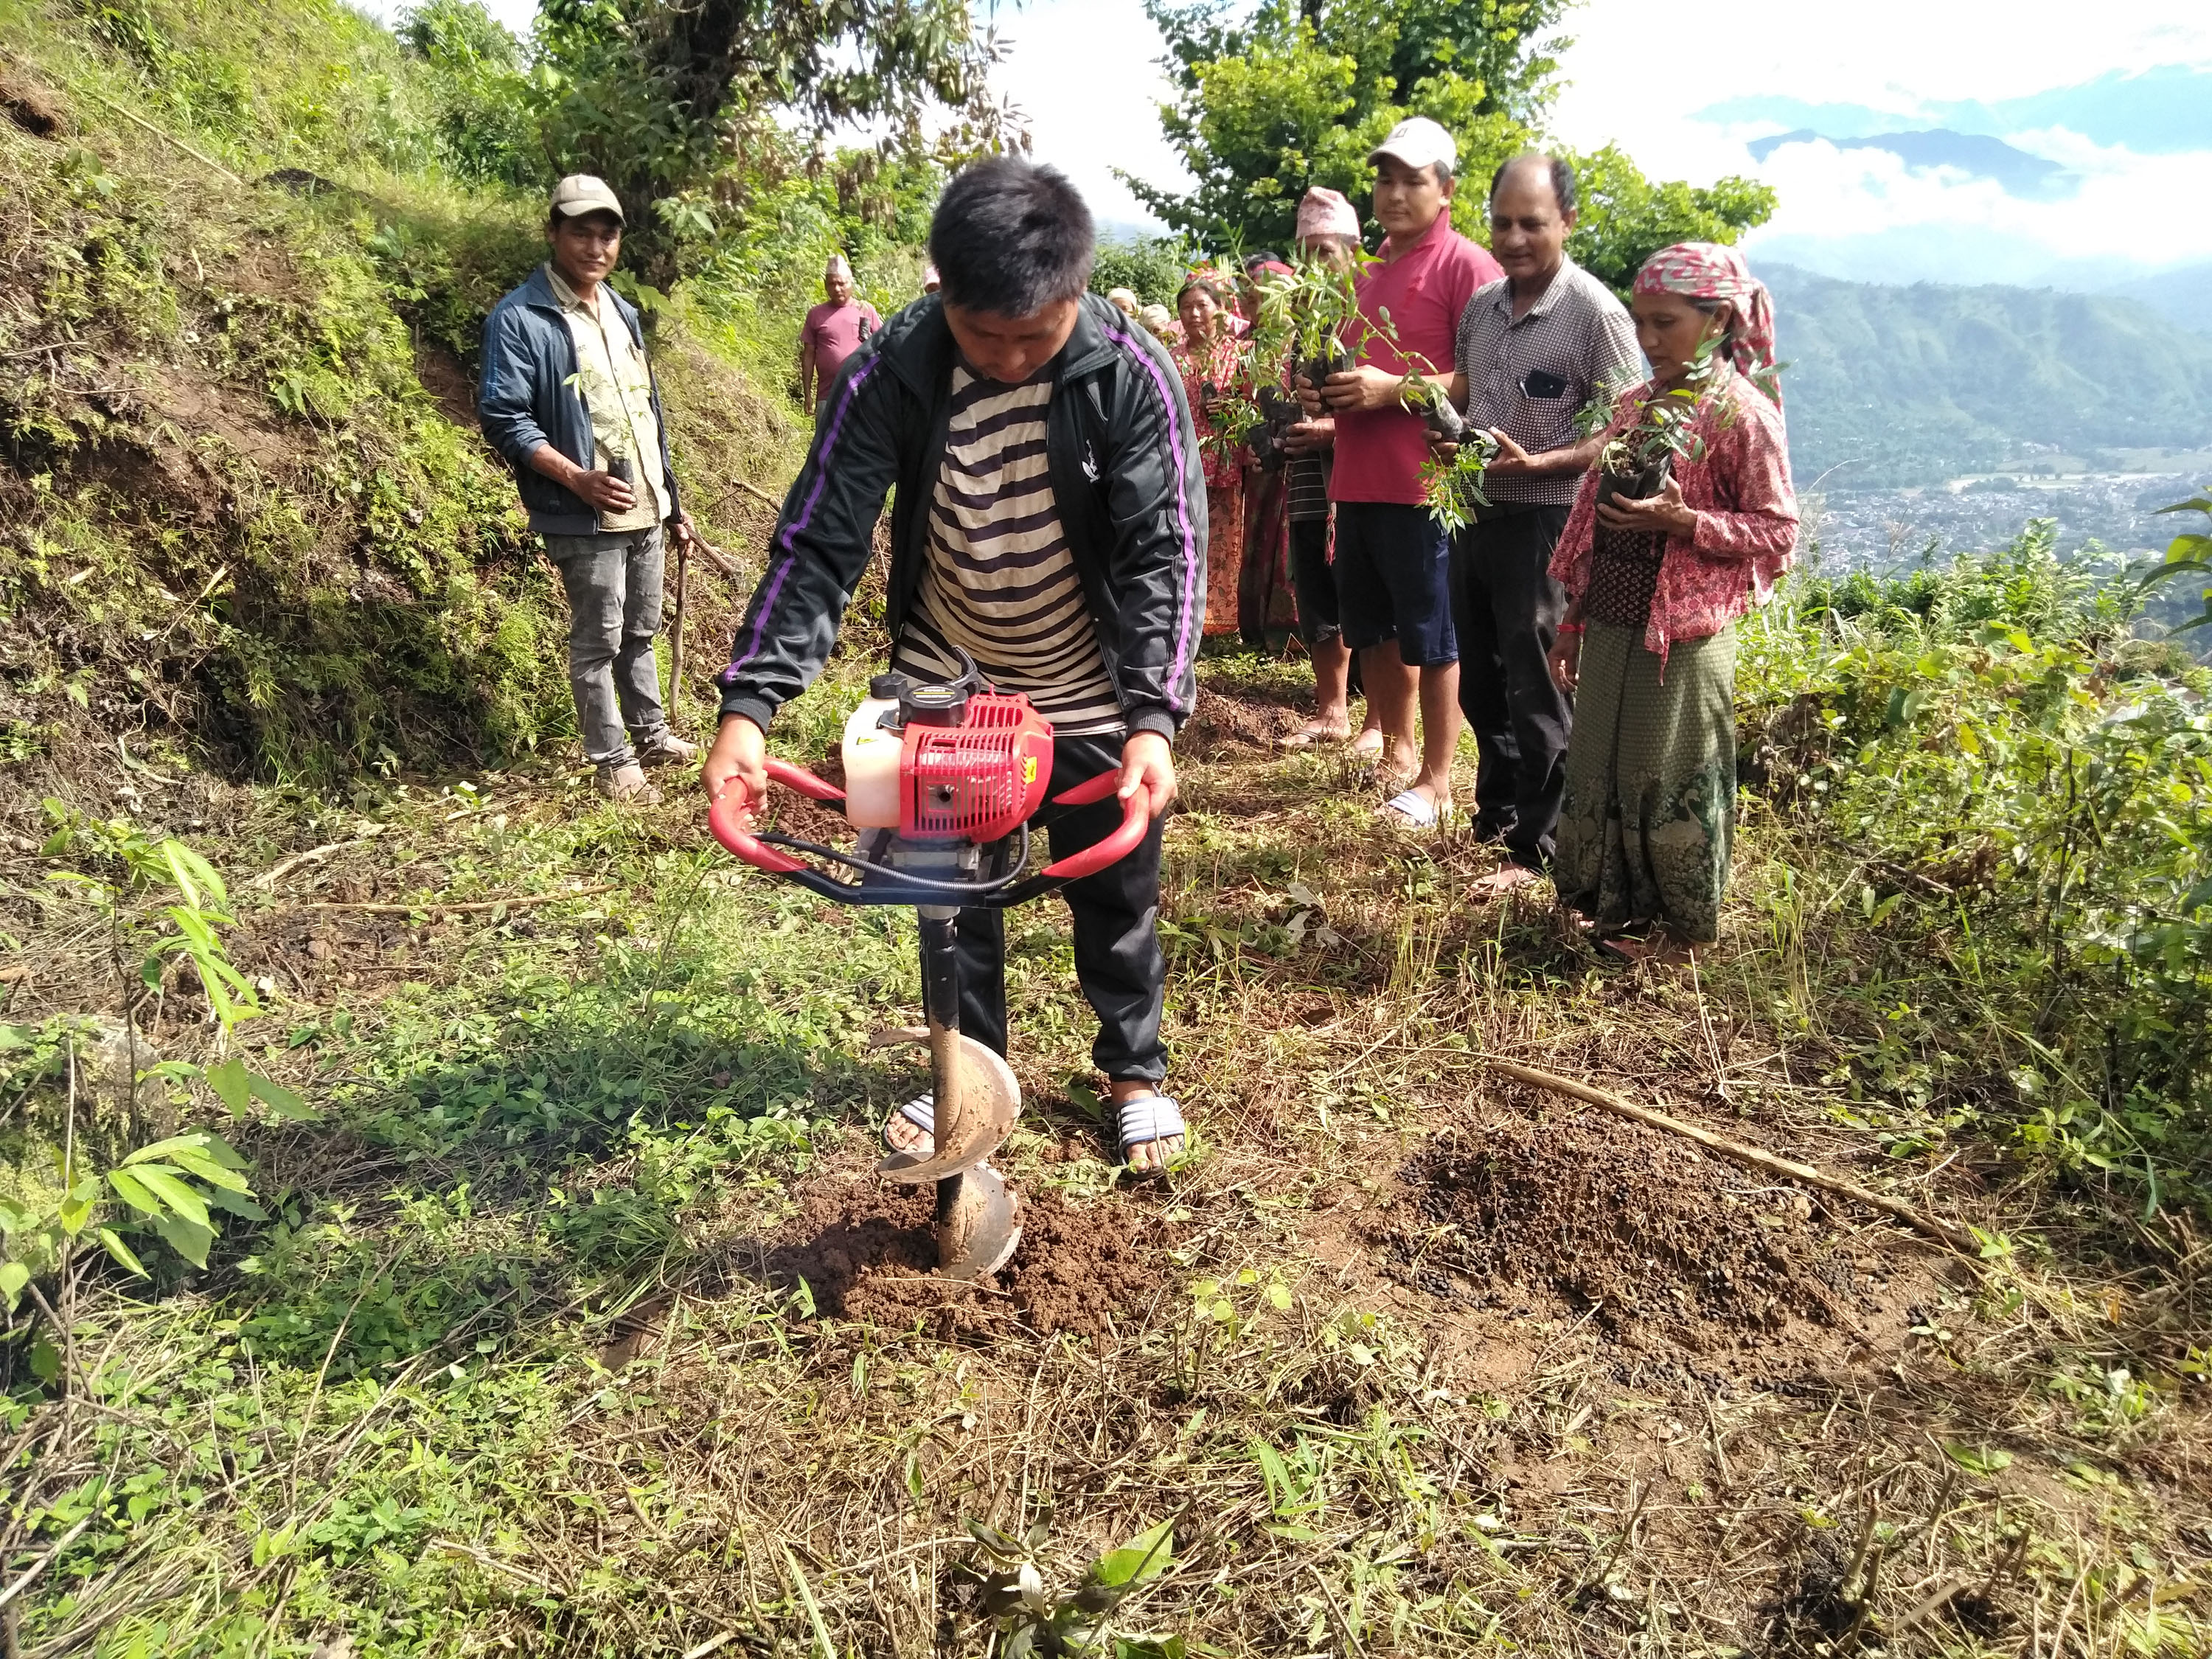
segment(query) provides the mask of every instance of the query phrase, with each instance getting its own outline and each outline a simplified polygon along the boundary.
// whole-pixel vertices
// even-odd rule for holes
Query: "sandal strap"
[[[924,1132],[934,1136],[933,1094],[926,1092],[912,1100],[906,1102],[897,1109],[897,1114]]]
[[[1118,1113],[1120,1143],[1125,1157],[1129,1148],[1187,1133],[1187,1126],[1176,1101],[1170,1097],[1158,1093],[1129,1098],[1120,1104]]]

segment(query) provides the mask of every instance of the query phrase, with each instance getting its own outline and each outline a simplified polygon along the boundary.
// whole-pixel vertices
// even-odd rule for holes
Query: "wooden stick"
[[[1583,1101],[1620,1116],[1683,1137],[1736,1163],[1848,1199],[1886,1214],[1948,1247],[1974,1257],[1978,1255],[1979,1243],[1967,1230],[1927,1216],[1899,1200],[1806,1165],[1726,1139],[1652,1109],[1638,1106],[1616,1095],[1553,1073],[1498,1058],[1485,1057],[1491,1068],[1528,1084]]]
[[[680,708],[683,692],[684,645],[689,551],[696,537],[690,533],[678,534],[674,599],[675,614],[672,631],[670,687],[666,715],[671,729],[680,729]]]
[[[411,915],[416,913],[453,914],[488,911],[502,908],[512,910],[613,891],[619,884],[603,884],[572,890],[490,900],[459,902],[426,902],[404,903],[350,902],[316,902],[287,908],[296,910],[357,911],[377,914]]]
[[[781,504],[777,499],[761,489],[744,480],[732,480],[734,488],[750,494],[772,508],[781,511]]]
[[[690,533],[690,539],[721,574],[733,581],[742,581],[742,574],[735,562],[724,552],[708,541],[695,531]]]
[[[147,132],[207,167],[242,188],[249,188],[247,181],[219,161],[95,89],[77,83],[15,52],[0,47],[0,53],[76,93],[88,96]]]
[[[302,866],[319,862],[339,851],[366,844],[386,831],[387,825],[375,823],[368,827],[362,835],[348,840],[323,845],[289,857],[248,883],[247,886],[267,889],[294,870]]]

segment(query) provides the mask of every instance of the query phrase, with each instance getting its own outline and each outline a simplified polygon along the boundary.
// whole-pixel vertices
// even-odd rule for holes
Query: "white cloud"
[[[1157,62],[1164,47],[1137,0],[1036,0],[1021,9],[1000,14],[1000,28],[1013,48],[994,78],[996,86],[1019,106],[1030,121],[1035,157],[1066,171],[1101,220],[1150,223],[1151,216],[1113,175],[1115,167],[1169,189],[1188,188],[1188,178],[1160,131],[1157,106],[1172,96],[1172,87]]]

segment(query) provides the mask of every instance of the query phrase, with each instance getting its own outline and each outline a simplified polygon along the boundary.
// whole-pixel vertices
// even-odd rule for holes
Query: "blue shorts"
[[[1446,665],[1458,661],[1459,652],[1449,602],[1449,537],[1435,521],[1426,506],[1386,502],[1339,502],[1336,507],[1336,544],[1333,571],[1344,644],[1357,651],[1395,639],[1406,665],[1419,667]]]

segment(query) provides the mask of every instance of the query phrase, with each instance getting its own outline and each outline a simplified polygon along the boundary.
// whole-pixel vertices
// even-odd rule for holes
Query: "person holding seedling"
[[[1328,494],[1335,429],[1333,416],[1321,415],[1301,417],[1284,435],[1286,515],[1289,522],[1289,560],[1300,635],[1313,662],[1317,701],[1315,719],[1282,740],[1284,748],[1300,749],[1351,739],[1349,704],[1354,675],[1352,653],[1345,646],[1332,556],[1332,509]],[[1297,207],[1295,249],[1305,272],[1262,287],[1262,322],[1291,336],[1290,374],[1295,386],[1301,340],[1319,347],[1350,292],[1362,241],[1358,210],[1340,191],[1318,185],[1309,189]],[[1370,702],[1365,723],[1352,747],[1355,755],[1379,759],[1384,748],[1378,712]],[[1271,303],[1288,314],[1270,319]]]
[[[1218,272],[1203,268],[1188,273],[1176,299],[1182,335],[1170,348],[1181,377],[1201,452],[1206,492],[1209,559],[1204,631],[1210,635],[1231,635],[1239,629],[1238,598],[1245,538],[1245,463],[1249,454],[1243,434],[1250,410],[1249,358],[1234,328],[1233,288]]]
[[[698,750],[671,732],[661,700],[653,643],[663,614],[664,527],[679,538],[693,532],[679,503],[663,413],[637,311],[606,282],[618,261],[625,219],[618,198],[601,179],[572,174],[557,184],[549,203],[549,260],[497,304],[486,320],[477,411],[484,435],[514,469],[522,504],[562,578],[571,611],[568,665],[585,757],[594,766],[598,791],[616,802],[649,805],[661,798],[642,768],[690,760]]]
[[[1335,584],[1345,643],[1359,653],[1366,693],[1386,736],[1385,775],[1398,790],[1382,810],[1398,823],[1431,827],[1451,808],[1450,769],[1460,725],[1458,647],[1451,620],[1448,587],[1449,538],[1431,515],[1421,472],[1429,455],[1425,418],[1408,404],[1408,392],[1431,386],[1449,371],[1455,332],[1468,300],[1502,271],[1487,253],[1452,228],[1449,216],[1457,146],[1439,123],[1418,116],[1400,123],[1368,158],[1376,170],[1373,214],[1387,233],[1379,259],[1357,279],[1364,337],[1355,348],[1360,361],[1335,364],[1316,387],[1306,375],[1310,414],[1334,416],[1335,459],[1329,494],[1336,507]]]
[[[1501,892],[1538,878],[1553,853],[1574,705],[1553,681],[1547,662],[1566,601],[1547,568],[1583,477],[1596,460],[1600,441],[1577,426],[1584,409],[1639,379],[1635,328],[1617,297],[1565,254],[1577,219],[1576,175],[1561,159],[1528,153],[1506,161],[1492,179],[1489,203],[1492,250],[1506,274],[1474,295],[1458,323],[1450,398],[1496,446],[1481,465],[1481,496],[1455,538],[1450,568],[1453,620],[1461,648],[1459,702],[1478,743],[1475,835],[1504,843],[1509,862],[1478,884],[1478,891]]]
[[[1561,902],[1583,914],[1604,951],[1623,960],[1681,960],[1716,938],[1732,848],[1736,774],[1733,695],[1735,617],[1764,601],[1795,554],[1798,520],[1781,406],[1771,299],[1735,249],[1712,243],[1681,243],[1653,254],[1634,280],[1631,311],[1653,377],[1627,393],[1599,436],[1597,469],[1585,475],[1550,568],[1570,600],[1549,659],[1558,687],[1577,699],[1553,869]]]

